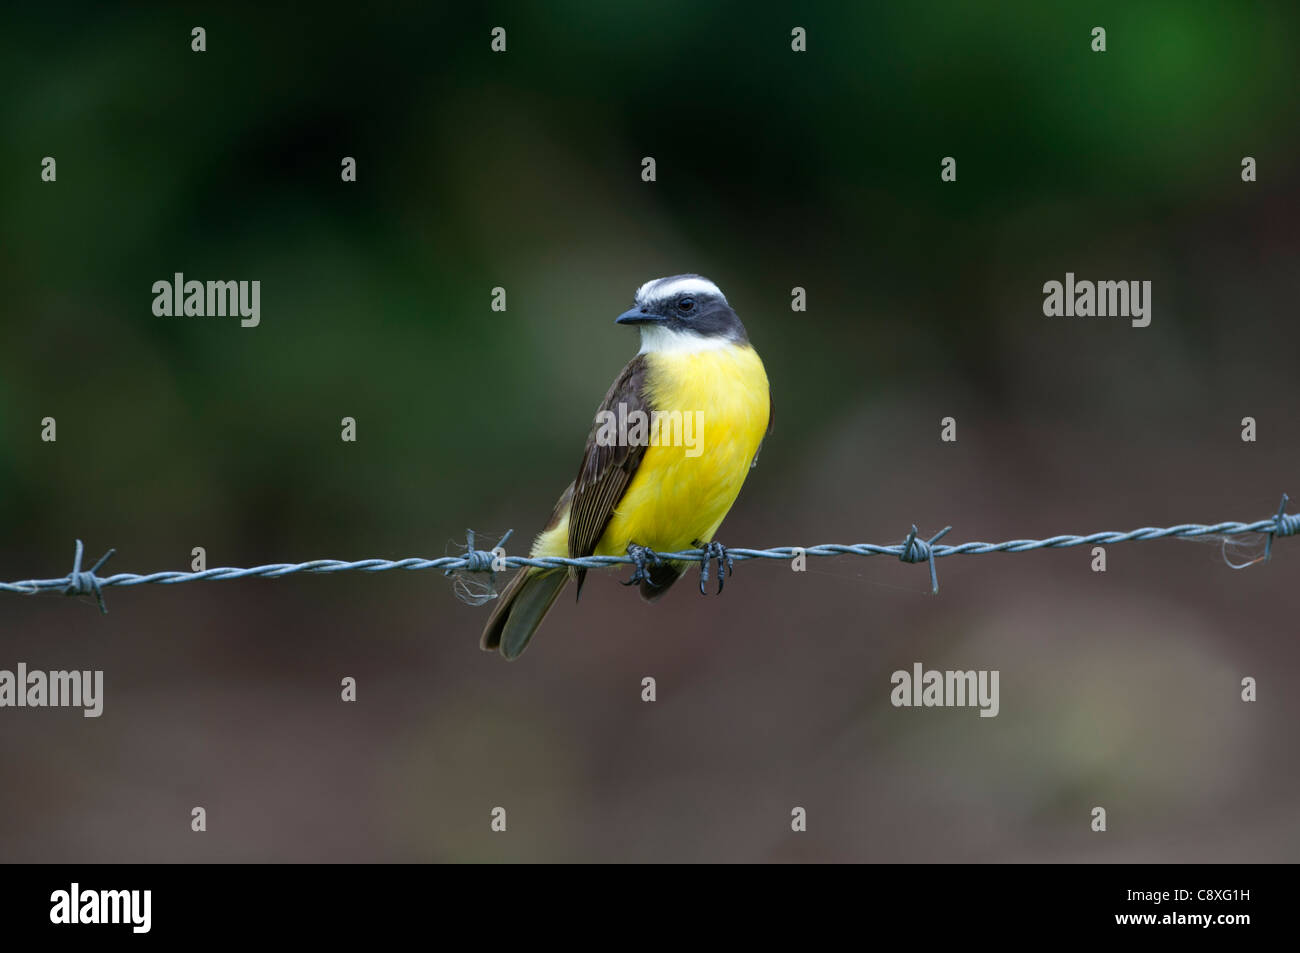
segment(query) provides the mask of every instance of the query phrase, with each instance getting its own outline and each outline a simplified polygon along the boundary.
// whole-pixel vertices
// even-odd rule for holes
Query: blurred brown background
[[[715,279],[744,319],[773,381],[778,427],[718,539],[734,547],[900,540],[913,521],[953,543],[1269,516],[1296,483],[1297,10],[1166,3],[1047,10],[1025,1],[981,13],[953,3],[857,11],[681,1],[600,10],[578,3],[487,9],[424,5],[299,18],[260,9],[41,8],[7,14],[0,40],[0,323],[0,579],[64,574],[77,536],[115,571],[185,569],[197,544],[213,565],[453,553],[468,526],[520,553],[575,470],[592,413],[636,341],[611,323],[643,280],[689,270]],[[0,710],[0,860],[1288,861],[1300,848],[1296,610],[1300,544],[1279,540],[1272,563],[1232,572],[1214,544],[1168,541],[1109,546],[1107,573],[1091,573],[1089,549],[943,559],[937,599],[924,568],[882,558],[741,564],[722,597],[698,595],[693,574],[653,608],[606,577],[560,603],[523,659],[510,665],[476,647],[487,609],[461,605],[440,573],[393,573],[108,589],[108,617],[84,602],[0,594],[0,667],[104,669],[107,700],[99,720],[68,710]],[[1000,669],[1001,713],[890,707],[890,673],[918,661],[937,669]],[[178,270],[198,279],[260,279],[263,322],[152,316],[150,285]],[[1153,281],[1153,322],[1043,317],[1041,286],[1065,276]],[[958,419],[958,443],[939,443],[940,418]],[[489,52],[490,28],[507,28],[508,53]],[[357,183],[338,181],[343,155],[358,158]],[[508,808],[509,833],[488,831],[495,805]],[[58,158],[58,183],[39,181],[42,156]],[[808,288],[808,313],[788,310],[793,286]],[[358,443],[339,441],[341,417],[358,419]],[[207,27],[208,53],[189,51],[193,25]],[[958,182],[938,181],[944,155],[958,158]],[[808,53],[789,51],[794,25],[808,28]],[[208,809],[208,832],[190,833],[192,806]],[[343,676],[359,680],[355,705],[338,699]],[[1093,806],[1108,809],[1108,832],[1088,830]],[[58,443],[38,439],[45,415],[58,418]],[[1259,701],[1240,701],[1242,677],[1259,679]],[[793,806],[808,809],[808,832],[790,833]],[[644,155],[658,159],[658,182],[639,180]],[[1245,155],[1258,159],[1259,182],[1240,181]],[[496,285],[508,289],[508,312],[488,310]],[[645,675],[658,679],[658,702],[639,700]],[[1107,53],[1088,49],[1096,25],[1108,29]],[[1245,415],[1258,419],[1258,442],[1239,439]]]

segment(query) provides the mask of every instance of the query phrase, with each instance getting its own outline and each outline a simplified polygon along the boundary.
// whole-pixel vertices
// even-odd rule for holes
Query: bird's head
[[[694,274],[684,274],[653,280],[644,284],[636,291],[634,308],[617,317],[616,323],[639,326],[641,333],[641,353],[678,350],[683,351],[703,350],[747,341],[746,331],[719,288],[710,280]]]

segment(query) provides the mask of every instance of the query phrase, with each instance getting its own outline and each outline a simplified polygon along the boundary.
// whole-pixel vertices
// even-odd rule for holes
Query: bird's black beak
[[[666,320],[665,316],[646,312],[638,308],[634,308],[621,314],[616,320],[616,323],[627,325],[642,325],[662,322]]]

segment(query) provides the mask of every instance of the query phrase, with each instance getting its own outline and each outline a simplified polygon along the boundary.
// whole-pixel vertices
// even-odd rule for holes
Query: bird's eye
[[[677,304],[677,309],[682,313],[689,313],[695,309],[695,300],[691,297],[682,297]]]

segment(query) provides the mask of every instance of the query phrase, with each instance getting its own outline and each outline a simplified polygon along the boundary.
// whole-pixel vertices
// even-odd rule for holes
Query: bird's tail
[[[499,650],[504,659],[512,660],[520,655],[570,579],[567,569],[544,569],[524,566],[502,592],[482,634],[481,648],[487,651]]]

